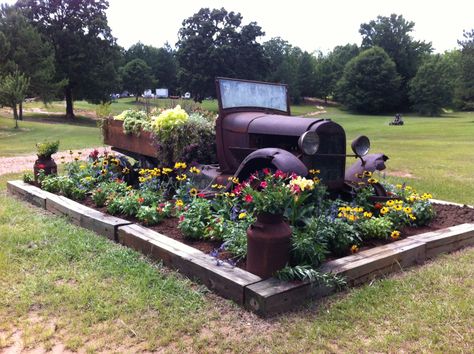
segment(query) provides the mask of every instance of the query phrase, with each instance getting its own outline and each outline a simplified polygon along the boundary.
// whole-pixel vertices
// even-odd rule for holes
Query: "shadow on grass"
[[[27,113],[23,116],[23,120],[26,121],[43,123],[54,124],[65,124],[85,126],[94,126],[94,127],[98,125],[99,120],[89,117],[78,115],[73,119],[66,118],[64,114],[38,113]]]

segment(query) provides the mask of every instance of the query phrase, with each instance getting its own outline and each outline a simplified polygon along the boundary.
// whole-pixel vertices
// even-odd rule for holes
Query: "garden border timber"
[[[336,289],[303,282],[285,282],[272,278],[263,280],[257,276],[238,268],[234,268],[227,264],[217,265],[215,259],[204,253],[171,238],[125,220],[110,216],[66,198],[45,191],[21,181],[8,181],[7,186],[8,192],[24,200],[57,214],[66,216],[73,222],[136,250],[154,259],[161,260],[166,265],[176,269],[188,276],[197,279],[223,297],[229,298],[262,316],[268,316],[288,310],[308,299],[317,299],[332,293]],[[349,285],[354,286],[415,264],[422,264],[427,258],[431,258],[441,253],[454,251],[464,247],[474,245],[474,223],[467,223],[444,229],[408,237],[402,240],[370,249],[325,263],[322,269],[338,275],[345,276]],[[456,203],[434,200],[435,203],[462,206]]]

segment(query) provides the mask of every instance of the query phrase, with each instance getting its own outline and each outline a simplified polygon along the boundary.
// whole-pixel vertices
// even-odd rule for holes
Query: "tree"
[[[415,41],[410,34],[413,30],[415,23],[404,19],[402,15],[391,14],[390,17],[378,16],[376,20],[373,20],[368,23],[361,24],[359,32],[362,36],[362,48],[366,49],[374,46],[378,46],[384,49],[385,51],[395,63],[397,71],[401,77],[401,105],[408,105],[407,92],[408,81],[414,77],[420,64],[427,55],[431,53],[432,49],[431,43],[426,43],[422,41]]]
[[[297,74],[298,86],[299,87],[301,96],[305,97],[310,97],[314,96],[315,90],[315,59],[312,55],[305,51],[299,59]]]
[[[318,59],[316,67],[317,76],[316,80],[318,84],[316,90],[320,96],[326,100],[328,96],[334,96],[335,90],[337,83],[342,77],[346,64],[353,58],[359,54],[359,47],[355,44],[347,44],[343,46],[337,46],[329,53],[324,57],[322,56]]]
[[[118,80],[117,63],[120,57],[120,53],[107,22],[106,11],[109,3],[105,0],[18,0],[17,5],[31,22],[52,44],[54,51],[56,66],[56,81],[67,80],[64,90],[66,102],[66,117],[74,118],[73,105],[73,99],[85,99],[93,103],[98,103],[108,100],[110,94],[118,87]]]
[[[182,90],[190,91],[195,101],[200,101],[207,96],[213,96],[215,92],[215,85],[214,81],[216,76],[223,76],[247,79],[262,79],[266,72],[266,64],[261,45],[257,42],[257,38],[264,35],[260,26],[253,22],[243,26],[241,13],[229,12],[223,8],[211,10],[203,7],[199,12],[184,20],[178,34],[176,58],[178,63],[178,81]]]
[[[140,41],[130,47],[124,54],[125,61],[129,62],[135,59],[142,59],[150,68],[155,81],[157,81],[161,87],[167,88],[171,91],[175,91],[177,84],[176,80],[177,70],[177,65],[173,50],[167,43],[163,48],[158,48],[151,46],[142,44]]]
[[[263,44],[264,53],[268,63],[268,73],[265,77],[266,81],[283,83],[288,85],[289,95],[293,102],[297,102],[300,100],[301,94],[298,82],[298,65],[302,52],[300,48],[294,47],[285,40],[279,37],[271,39]]]
[[[2,5],[0,9],[0,36],[4,38],[2,57],[0,57],[0,72],[6,73],[13,73],[16,69],[23,73],[30,79],[30,83],[27,95],[40,97],[45,102],[49,102],[58,91],[62,83],[58,83],[54,82],[55,67],[54,66],[54,54],[51,46],[15,7]],[[22,104],[20,101],[19,110],[19,119],[22,120]]]
[[[400,83],[400,77],[397,73],[395,64],[381,47],[374,47],[361,52],[358,56],[354,58],[346,65],[343,75],[336,88],[338,98],[348,109],[371,114],[390,111],[396,107],[398,103],[398,95]]]
[[[463,36],[465,38],[457,43],[461,46],[460,63],[460,77],[458,85],[456,89],[456,98],[459,103],[459,108],[466,110],[474,110],[474,29],[469,32],[464,31]]]
[[[16,69],[12,74],[8,74],[0,79],[0,105],[11,107],[13,111],[15,123],[15,128],[18,128],[18,120],[19,118],[17,106],[25,99],[29,84],[30,81],[28,77]]]
[[[410,99],[413,103],[413,108],[421,114],[433,116],[438,115],[442,112],[442,108],[452,104],[454,89],[454,84],[451,78],[453,74],[453,70],[448,61],[439,55],[435,55],[424,62],[419,68],[416,75],[409,83],[409,95]]]
[[[143,60],[139,59],[134,59],[126,64],[121,70],[122,80],[124,89],[128,90],[136,96],[136,101],[138,101],[138,97],[147,89],[150,89],[155,82],[152,74],[151,69]]]

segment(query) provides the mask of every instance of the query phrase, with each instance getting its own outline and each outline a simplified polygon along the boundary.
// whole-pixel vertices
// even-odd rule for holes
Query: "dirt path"
[[[28,170],[33,171],[33,165],[38,156],[34,155],[20,155],[22,156],[6,157],[0,157],[0,175],[5,174],[12,173],[16,173]],[[75,157],[79,157],[84,160],[95,148],[87,148],[89,149],[76,150],[72,150],[72,154],[68,151],[62,151],[57,153],[52,156],[58,164],[62,161],[72,161]],[[104,147],[97,148],[101,154],[106,150],[111,151]]]

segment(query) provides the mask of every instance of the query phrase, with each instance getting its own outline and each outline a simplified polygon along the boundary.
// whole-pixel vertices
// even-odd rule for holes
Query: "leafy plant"
[[[46,141],[42,142],[36,144],[37,151],[37,155],[43,157],[49,158],[53,154],[57,152],[59,147],[59,140],[55,141],[51,141],[51,142]]]
[[[306,281],[329,287],[335,287],[339,288],[343,287],[347,283],[344,279],[340,277],[330,273],[325,273],[318,271],[310,266],[306,265],[300,265],[292,267],[287,266],[276,273],[275,276],[279,279],[285,281],[297,280]]]
[[[187,206],[185,210],[181,213],[180,217],[180,221],[178,227],[183,233],[185,237],[193,239],[202,239],[206,237],[207,233],[207,228],[209,227],[212,214],[210,203],[206,199],[202,198],[194,198]]]
[[[170,202],[166,203],[161,203],[157,206],[156,204],[149,206],[142,205],[138,211],[137,215],[136,215],[138,219],[146,225],[155,225],[160,223],[165,218],[170,216],[171,209],[170,208]]]
[[[394,226],[392,221],[388,218],[382,218],[374,218],[366,219],[356,223],[356,227],[360,234],[363,239],[369,239],[374,238],[383,239],[387,239],[389,238]]]
[[[32,183],[34,180],[34,176],[31,172],[28,172],[24,173],[22,177],[23,181],[23,182],[28,183]]]

